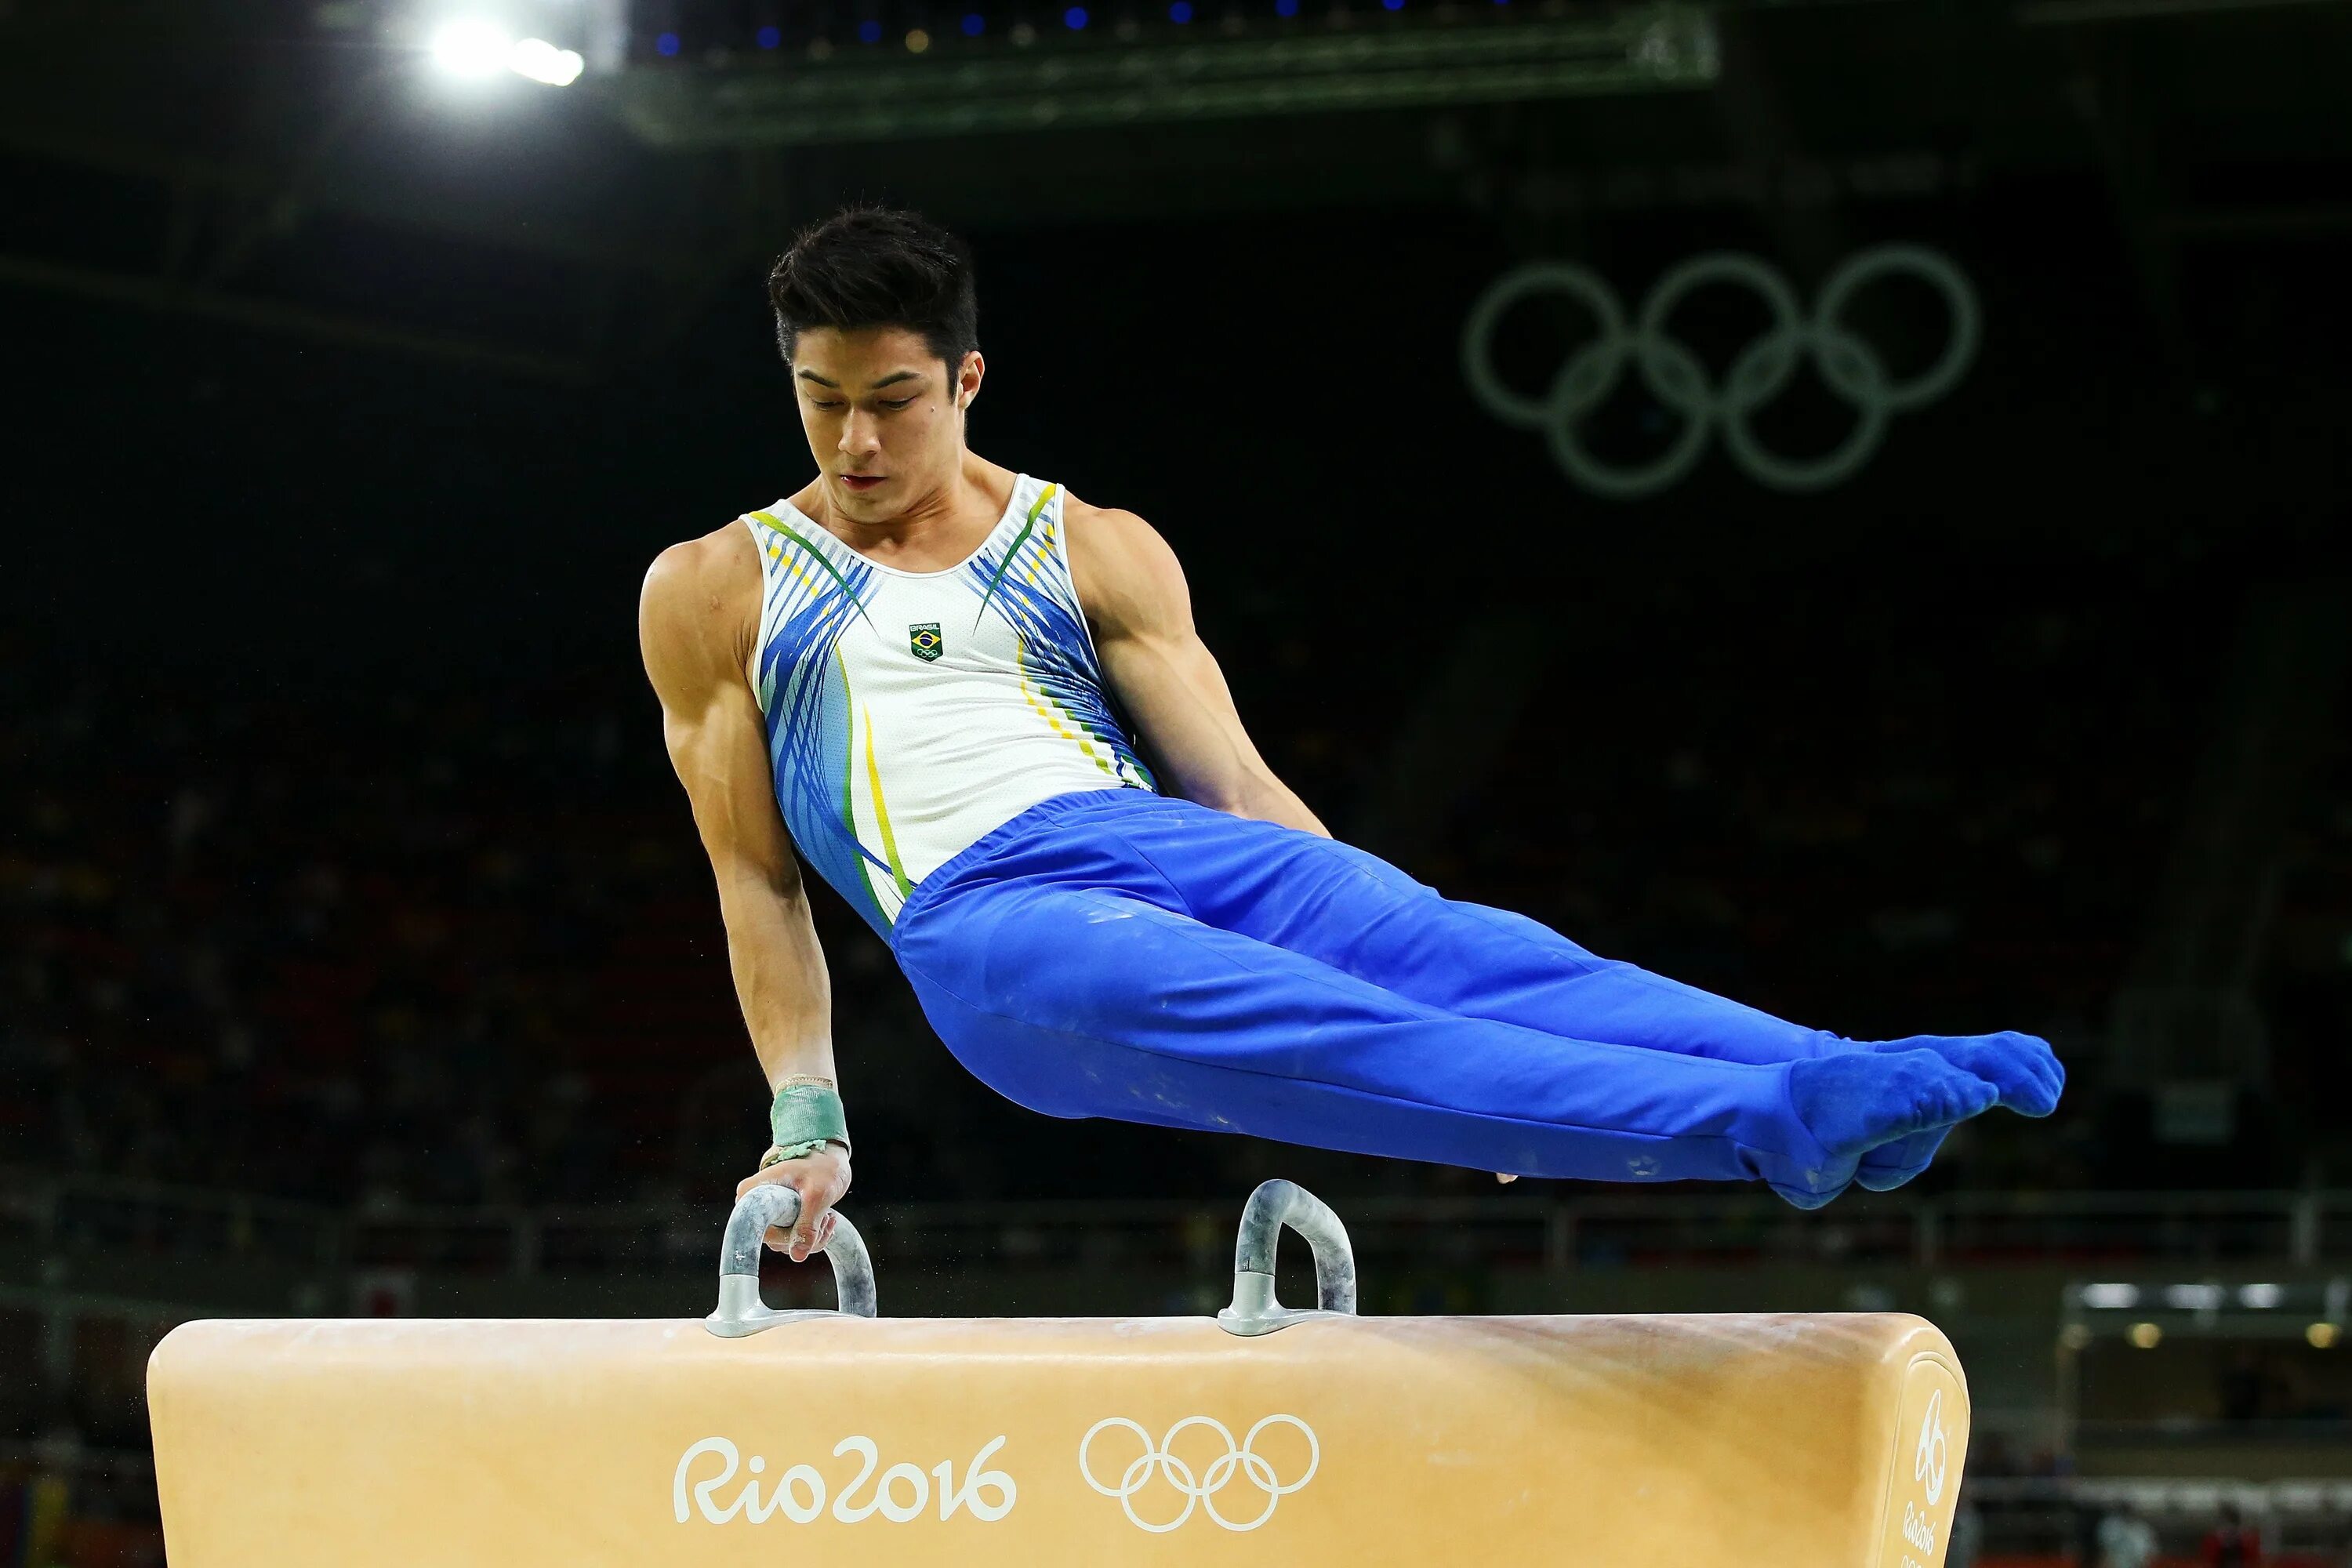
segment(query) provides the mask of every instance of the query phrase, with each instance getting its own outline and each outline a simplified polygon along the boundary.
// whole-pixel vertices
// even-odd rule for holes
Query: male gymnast
[[[1589,952],[1526,917],[1444,898],[1370,855],[1339,843],[1261,759],[1193,623],[1178,559],[1144,520],[990,462],[966,447],[966,417],[984,382],[970,255],[956,237],[910,214],[863,206],[803,230],[768,279],[777,332],[818,477],[797,493],[661,553],[645,581],[639,632],[669,752],[714,869],[740,1007],[772,1090],[771,1148],[743,1185],[788,1183],[803,1199],[797,1226],[769,1239],[799,1260],[824,1245],[850,1178],[850,1144],[831,1050],[829,984],[799,868],[813,865],[887,941],[936,1031],[970,1071],[1020,1104],[1055,1117],[1107,1117],[1530,1175],[1595,1180],[1760,1179],[1799,1207],[1820,1206],[1853,1182],[1881,1191],[1916,1176],[1952,1126],[1997,1104],[2036,1117],[2054,1110],[2064,1074],[2044,1041],[2017,1033],[1857,1042],[1798,1026]]]

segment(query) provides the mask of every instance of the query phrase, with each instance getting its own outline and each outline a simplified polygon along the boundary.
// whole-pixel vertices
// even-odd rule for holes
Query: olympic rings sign
[[[1751,253],[1715,252],[1689,258],[1658,279],[1630,326],[1616,294],[1596,272],[1569,262],[1533,263],[1504,275],[1478,300],[1464,326],[1463,369],[1475,397],[1496,417],[1515,427],[1543,430],[1555,461],[1582,488],[1607,498],[1627,500],[1651,496],[1686,478],[1718,426],[1733,461],[1758,482],[1783,491],[1816,491],[1848,480],[1876,452],[1891,417],[1937,401],[1962,379],[1979,350],[1981,325],[1978,299],[1968,276],[1945,254],[1924,246],[1889,243],[1855,252],[1830,275],[1808,315],[1785,276]],[[1874,280],[1908,275],[1941,295],[1950,320],[1945,352],[1927,370],[1898,383],[1873,345],[1843,324],[1851,297]],[[1492,363],[1496,334],[1506,314],[1525,300],[1545,294],[1564,295],[1586,307],[1597,321],[1597,335],[1569,355],[1541,396],[1526,396],[1504,384]],[[1752,429],[1751,416],[1781,393],[1809,354],[1831,390],[1855,408],[1858,422],[1841,445],[1817,458],[1790,458],[1768,449]],[[1681,431],[1664,452],[1646,463],[1613,467],[1591,454],[1580,432],[1585,419],[1609,397],[1629,361],[1652,396],[1684,420]],[[1673,312],[1694,290],[1719,283],[1752,290],[1771,315],[1771,325],[1737,354],[1718,385],[1699,356],[1666,333]]]
[[[1181,1527],[1199,1508],[1225,1531],[1244,1531],[1256,1529],[1271,1518],[1281,1497],[1297,1492],[1309,1483],[1319,1465],[1319,1444],[1311,1427],[1295,1415],[1277,1414],[1262,1418],[1237,1445],[1228,1428],[1213,1418],[1199,1415],[1181,1419],[1156,1443],[1143,1426],[1125,1417],[1109,1417],[1094,1425],[1081,1441],[1077,1461],[1085,1480],[1100,1495],[1117,1499],[1129,1521],[1146,1531],[1161,1534]],[[1275,1425],[1288,1425],[1305,1436],[1309,1448],[1306,1471],[1294,1481],[1280,1482],[1274,1464],[1253,1449],[1262,1432]],[[1109,1428],[1122,1428],[1134,1434],[1143,1444],[1142,1453],[1125,1466],[1115,1487],[1097,1478],[1090,1462],[1090,1448],[1097,1437]],[[1155,1469],[1185,1499],[1181,1511],[1165,1522],[1150,1522],[1137,1513],[1133,1499],[1150,1484]],[[1225,1450],[1197,1475],[1188,1463],[1172,1452],[1180,1435],[1195,1426],[1208,1429],[1223,1441]],[[1255,1517],[1237,1521],[1220,1513],[1215,1499],[1239,1473],[1264,1496],[1264,1504]]]

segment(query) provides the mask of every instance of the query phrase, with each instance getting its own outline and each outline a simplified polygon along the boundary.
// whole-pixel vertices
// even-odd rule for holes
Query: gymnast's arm
[[[1217,662],[1196,633],[1182,568],[1163,539],[1133,512],[1089,507],[1070,497],[1065,509],[1074,583],[1109,683],[1160,763],[1174,794],[1234,816],[1271,821],[1328,837],[1328,832],[1304,803],[1267,766],[1249,739]]]
[[[651,566],[641,595],[640,639],[645,666],[661,704],[666,743],[715,874],[734,984],[755,1051],[773,1090],[795,1078],[835,1082],[828,974],[809,910],[800,868],[774,799],[761,715],[745,672],[757,615],[760,575],[752,545],[742,527],[670,547]],[[850,1166],[846,1147],[831,1142],[813,1155],[772,1165],[739,1184],[738,1196],[754,1185],[780,1182],[800,1192],[803,1214],[788,1239],[772,1230],[768,1242],[800,1260],[823,1245],[834,1227],[829,1207],[849,1188]]]

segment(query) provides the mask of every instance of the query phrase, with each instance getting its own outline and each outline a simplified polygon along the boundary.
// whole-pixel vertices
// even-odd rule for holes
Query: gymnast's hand
[[[764,1184],[786,1184],[797,1192],[802,1202],[799,1220],[789,1231],[782,1227],[771,1227],[765,1237],[767,1246],[802,1262],[824,1247],[833,1235],[836,1221],[831,1206],[848,1192],[852,1177],[849,1152],[838,1142],[830,1142],[810,1155],[776,1163],[739,1183],[736,1199]]]

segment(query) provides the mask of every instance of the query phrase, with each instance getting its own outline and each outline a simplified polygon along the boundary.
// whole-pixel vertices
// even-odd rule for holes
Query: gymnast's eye
[[[900,411],[918,400],[915,396],[894,401],[887,400],[883,402],[882,406],[892,411]]]

